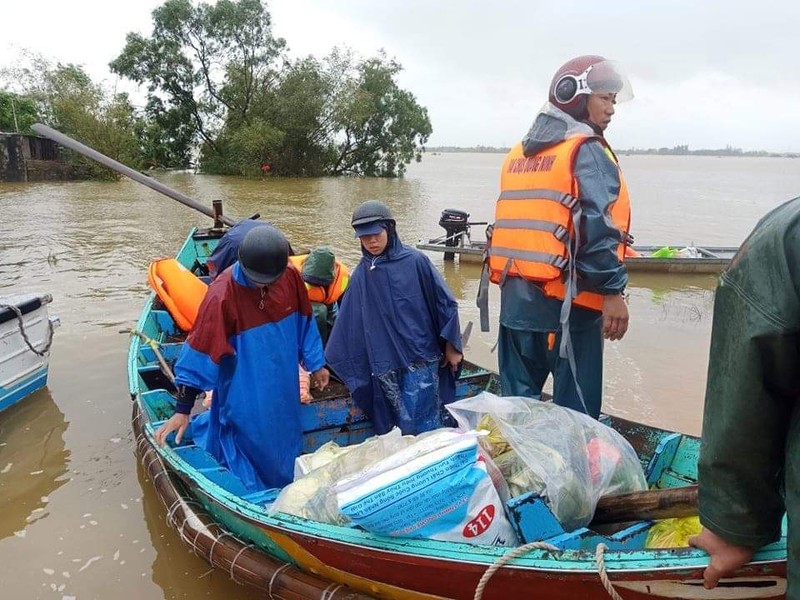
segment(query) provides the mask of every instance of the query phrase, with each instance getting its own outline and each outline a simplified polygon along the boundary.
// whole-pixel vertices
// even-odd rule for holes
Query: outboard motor
[[[464,235],[468,238],[470,226],[468,222],[469,216],[467,212],[456,209],[447,208],[443,210],[438,224],[445,229],[446,233],[445,246],[450,247],[456,247],[460,245],[464,245]],[[455,255],[451,252],[444,252],[444,260],[453,261]]]

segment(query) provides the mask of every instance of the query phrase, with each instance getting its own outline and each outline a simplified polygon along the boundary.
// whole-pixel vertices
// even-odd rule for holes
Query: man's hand
[[[162,424],[155,433],[155,439],[158,445],[163,447],[166,441],[168,434],[174,431],[177,431],[176,438],[176,445],[180,443],[190,420],[190,416],[186,414],[175,413],[169,420]]]
[[[604,296],[602,312],[603,318],[603,338],[613,341],[622,339],[627,331],[629,322],[629,316],[627,304],[622,294]]]
[[[699,535],[690,537],[688,541],[689,545],[707,552],[711,559],[709,564],[704,573],[704,588],[713,589],[717,585],[720,578],[727,577],[750,561],[754,553],[752,548],[734,545],[729,543],[711,531],[704,527]]]
[[[453,373],[455,374],[463,359],[463,354],[457,351],[451,343],[448,340],[445,345],[445,354],[441,366],[448,365]]]
[[[311,373],[311,381],[314,388],[321,391],[325,389],[329,383],[330,377],[329,371],[324,367]]]

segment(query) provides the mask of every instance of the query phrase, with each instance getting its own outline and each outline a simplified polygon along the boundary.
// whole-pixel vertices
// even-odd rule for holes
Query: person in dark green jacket
[[[796,520],[800,514],[800,196],[774,209],[759,222],[721,277],[716,293],[698,475],[701,534],[690,539],[690,544],[707,551],[712,559],[704,574],[705,588],[714,588],[720,580],[750,561],[756,549],[779,539],[783,514],[789,514],[787,549],[788,556],[787,599],[800,600],[800,525]]]

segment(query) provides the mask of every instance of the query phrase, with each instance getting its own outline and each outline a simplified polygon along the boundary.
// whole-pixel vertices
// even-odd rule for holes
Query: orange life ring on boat
[[[188,332],[192,327],[197,317],[199,307],[207,292],[208,285],[191,272],[174,258],[166,258],[151,262],[148,269],[148,282],[164,305],[178,327],[183,331]]]

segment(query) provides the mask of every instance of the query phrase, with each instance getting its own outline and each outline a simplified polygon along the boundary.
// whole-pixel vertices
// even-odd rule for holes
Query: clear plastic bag
[[[269,509],[270,514],[282,512],[322,522],[334,524],[343,524],[350,521],[339,512],[334,485],[339,479],[359,472],[382,458],[390,456],[412,444],[415,439],[411,436],[403,436],[397,427],[384,435],[371,437],[357,446],[349,447],[346,452],[338,453],[327,443],[315,453],[320,460],[316,461],[312,458],[307,458],[302,461],[306,464],[325,463],[284,488]]]
[[[542,496],[567,531],[587,525],[591,520],[598,500],[602,495],[644,490],[648,487],[641,464],[631,445],[617,432],[587,415],[546,402],[520,397],[499,397],[485,391],[479,395],[450,404],[448,408],[462,429],[482,429],[480,422],[489,416],[514,454],[505,451],[497,455],[498,449],[505,449],[489,426],[489,437],[492,442],[488,450],[491,456],[493,449],[496,463],[505,476],[513,496],[530,491]]]

